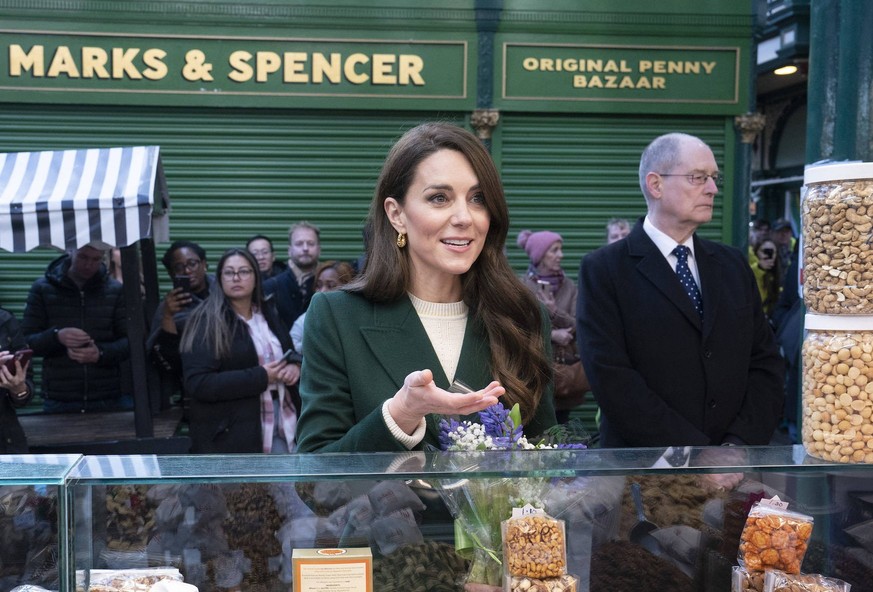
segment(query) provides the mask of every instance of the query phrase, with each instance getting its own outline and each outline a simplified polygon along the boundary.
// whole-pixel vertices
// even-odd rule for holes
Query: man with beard
[[[307,309],[313,292],[314,273],[319,263],[320,249],[320,230],[314,225],[302,220],[289,228],[288,270],[265,281],[263,287],[266,295],[274,297],[279,315],[286,324],[292,325],[296,318]]]

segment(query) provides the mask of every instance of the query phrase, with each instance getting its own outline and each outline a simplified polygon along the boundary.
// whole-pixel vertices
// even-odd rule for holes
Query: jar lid
[[[826,330],[849,331],[873,331],[873,316],[869,315],[825,315],[806,313],[804,321],[804,328],[807,330]]]
[[[831,181],[853,180],[860,179],[873,179],[873,163],[867,162],[856,161],[836,164],[817,165],[806,165],[804,172],[804,185]]]

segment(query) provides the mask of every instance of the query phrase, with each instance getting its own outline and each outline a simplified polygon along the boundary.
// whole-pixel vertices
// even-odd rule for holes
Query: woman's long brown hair
[[[491,350],[491,364],[494,376],[507,390],[501,401],[508,406],[519,402],[524,422],[532,417],[551,379],[551,364],[544,350],[543,319],[539,303],[513,272],[505,256],[504,247],[509,225],[509,215],[502,184],[493,161],[484,146],[472,133],[451,124],[427,123],[415,127],[402,136],[388,154],[378,181],[367,219],[368,239],[366,267],[360,277],[343,289],[357,292],[375,302],[392,302],[406,296],[411,284],[411,265],[407,249],[399,249],[396,245],[397,234],[390,222],[384,208],[385,198],[392,197],[402,204],[421,161],[440,150],[454,150],[466,156],[476,174],[490,217],[490,226],[482,252],[469,271],[462,276],[463,299],[488,336]]]

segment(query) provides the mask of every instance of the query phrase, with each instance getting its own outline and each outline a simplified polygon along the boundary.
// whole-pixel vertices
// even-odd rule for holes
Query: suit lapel
[[[639,222],[627,239],[631,256],[639,259],[637,270],[646,278],[698,329],[702,329],[700,316],[696,312],[690,299],[681,286],[675,272],[654,243],[648,236]],[[707,317],[707,300],[704,292],[704,317]]]

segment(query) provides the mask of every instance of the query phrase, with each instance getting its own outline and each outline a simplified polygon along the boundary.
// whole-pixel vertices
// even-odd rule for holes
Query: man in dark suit
[[[586,256],[580,269],[577,331],[582,359],[602,411],[601,442],[602,447],[743,444],[754,445],[767,444],[779,420],[783,397],[783,364],[762,311],[757,284],[743,252],[699,237],[694,232],[711,218],[720,177],[712,150],[698,138],[683,134],[668,134],[655,139],[642,154],[639,176],[648,211],[625,240],[604,247]],[[684,244],[687,250],[673,251]]]

